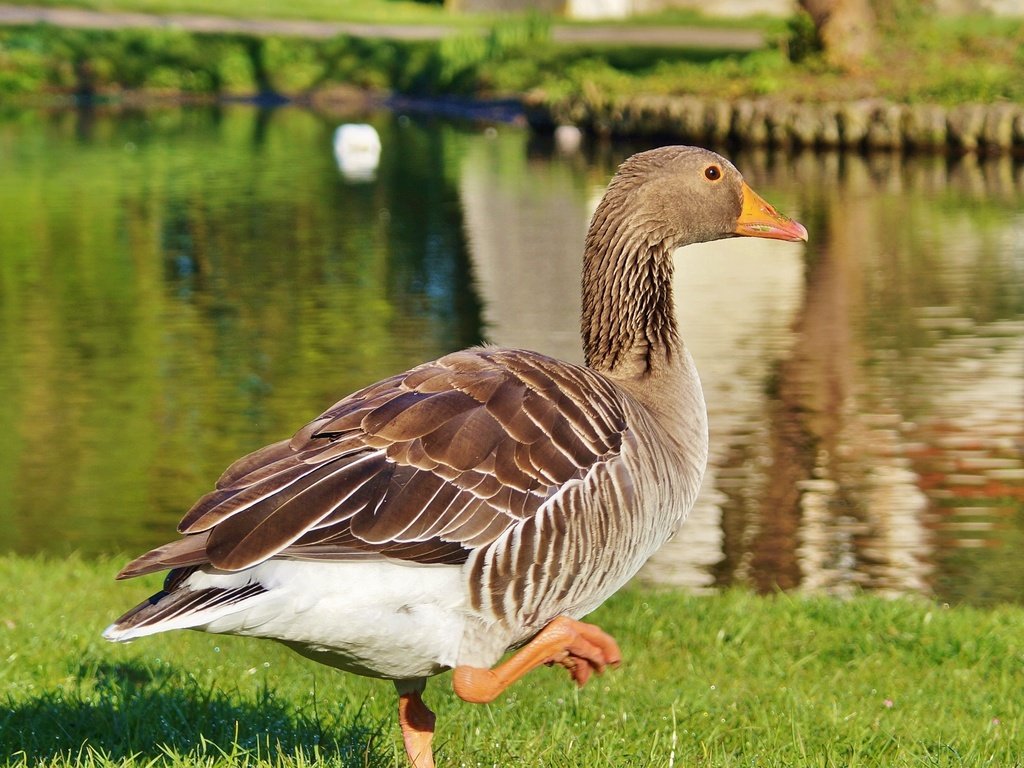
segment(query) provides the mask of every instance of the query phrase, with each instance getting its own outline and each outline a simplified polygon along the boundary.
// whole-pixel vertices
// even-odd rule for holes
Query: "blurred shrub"
[[[0,47],[0,93],[19,94],[42,90],[49,83],[48,72],[48,62],[45,56],[37,52],[24,49]]]
[[[551,23],[548,17],[534,13],[507,18],[495,24],[486,35],[470,32],[443,38],[413,75],[418,90],[472,93],[501,85],[511,90],[525,89],[537,81],[524,81],[523,77],[539,74],[537,64],[549,55],[551,47]]]
[[[807,12],[801,10],[794,14],[787,22],[787,34],[785,38],[785,46],[790,60],[794,62],[800,62],[812,56],[821,54],[823,46],[812,18]]]
[[[327,68],[319,50],[320,46],[317,42],[295,38],[270,37],[263,40],[262,47],[262,65],[270,87],[275,91],[282,93],[294,93],[308,91],[323,80]]]
[[[216,88],[219,92],[230,95],[252,94],[261,90],[258,80],[251,50],[240,42],[226,41],[221,46],[216,66],[217,84]]]
[[[0,29],[0,95],[52,91],[90,93],[104,93],[126,89],[145,89],[166,92],[209,93],[243,93],[257,91],[257,78],[251,52],[244,39],[236,36],[196,36],[180,30],[163,29],[145,30],[80,30],[38,26],[34,27]],[[281,65],[286,77],[297,80],[291,62]]]

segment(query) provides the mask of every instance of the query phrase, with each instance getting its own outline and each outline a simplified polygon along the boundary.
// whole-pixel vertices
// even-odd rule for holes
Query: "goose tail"
[[[172,571],[168,576],[163,589],[150,597],[121,616],[104,630],[103,637],[111,642],[127,642],[138,638],[171,630],[203,628],[216,620],[249,607],[253,599],[268,592],[258,581],[248,581],[242,584],[219,586],[193,586],[189,577],[199,569],[193,568]]]

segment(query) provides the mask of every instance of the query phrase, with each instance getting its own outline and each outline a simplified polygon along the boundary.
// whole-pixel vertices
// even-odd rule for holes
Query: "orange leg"
[[[412,768],[435,768],[431,745],[436,719],[435,715],[422,701],[421,694],[424,687],[423,681],[416,681],[412,690],[405,690],[410,681],[395,681],[399,692],[399,720],[402,730],[404,743]]]
[[[560,664],[568,669],[574,680],[582,687],[593,672],[600,674],[607,665],[616,666],[621,662],[621,653],[614,639],[595,625],[580,622],[563,616],[553,620],[526,645],[505,662],[491,669],[478,668],[463,665],[455,668],[453,676],[453,687],[457,695],[467,702],[484,703],[492,701],[511,684],[541,664]]]

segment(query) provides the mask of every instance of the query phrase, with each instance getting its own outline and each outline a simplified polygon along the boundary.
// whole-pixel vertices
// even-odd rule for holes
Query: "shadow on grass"
[[[91,665],[86,675],[95,683],[87,692],[65,689],[45,692],[33,699],[0,703],[0,753],[31,766],[63,756],[71,759],[90,750],[112,760],[134,757],[145,762],[171,754],[213,758],[233,757],[244,763],[255,757],[276,762],[278,756],[291,756],[339,766],[391,766],[392,748],[383,744],[382,734],[389,724],[375,721],[363,711],[309,714],[297,710],[291,702],[277,700],[273,691],[265,688],[247,698],[217,690],[206,690],[190,680],[183,685],[180,670],[155,670],[149,665],[129,663]]]

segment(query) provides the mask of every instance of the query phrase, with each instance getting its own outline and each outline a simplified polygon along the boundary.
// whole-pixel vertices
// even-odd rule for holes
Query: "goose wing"
[[[622,397],[609,381],[589,370],[528,351],[482,348],[455,353],[380,382],[346,397],[298,432],[292,439],[272,444],[236,461],[222,476],[214,490],[198,500],[178,526],[184,538],[147,553],[126,566],[118,576],[124,578],[163,569],[208,563],[225,570],[241,570],[275,556],[329,559],[349,559],[383,556],[422,563],[463,563],[472,550],[492,542],[515,523],[536,514],[545,501],[600,462],[617,462],[627,429]]]

